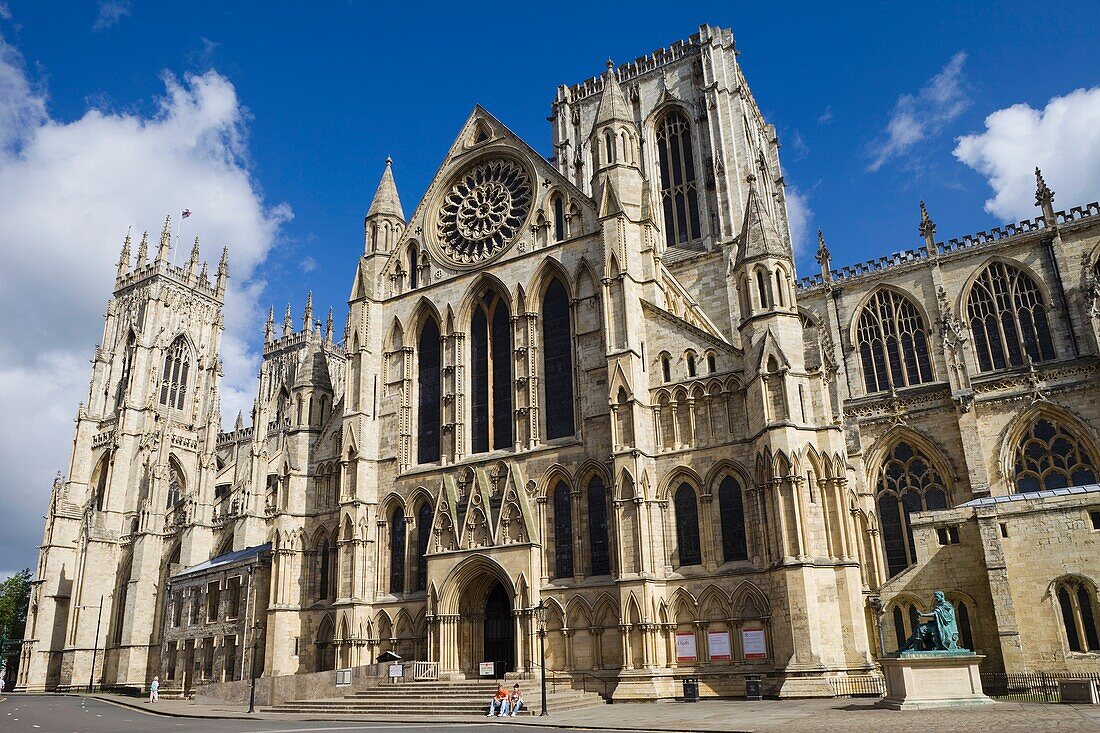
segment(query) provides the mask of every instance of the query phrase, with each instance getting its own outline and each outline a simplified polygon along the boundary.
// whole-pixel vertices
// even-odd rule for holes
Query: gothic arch
[[[698,620],[698,600],[685,587],[677,587],[669,599],[669,603],[672,613],[672,618],[676,620],[681,620],[682,616],[686,615],[690,621]]]
[[[541,302],[551,281],[555,279],[559,279],[570,301],[574,300],[574,289],[573,282],[566,269],[555,257],[547,256],[540,261],[528,282],[526,290],[528,302],[533,305],[537,303],[541,312]]]
[[[753,486],[753,480],[748,470],[740,463],[731,459],[722,459],[715,463],[707,473],[702,485],[708,487],[715,487],[726,475],[734,478],[744,489]]]
[[[386,495],[378,505],[377,516],[388,518],[393,511],[394,507],[399,507],[408,515],[408,507],[403,497],[395,491],[392,491]]]
[[[419,333],[426,319],[432,318],[442,331],[443,319],[435,303],[434,303],[422,294],[417,300],[410,312],[407,322],[407,327],[404,332],[414,336]]]
[[[501,583],[510,599],[515,599],[516,587],[506,570],[496,560],[479,553],[467,558],[454,567],[443,583],[440,596],[438,614],[459,614],[461,599],[467,585],[480,576],[487,575]]]
[[[597,296],[599,291],[597,285],[599,281],[593,267],[586,257],[582,256],[578,262],[574,274],[572,290],[576,298],[585,298]]]
[[[746,619],[758,618],[765,619],[771,617],[770,604],[766,596],[759,587],[745,579],[730,595],[730,608],[739,618]]]
[[[691,485],[699,497],[703,492],[703,488],[706,484],[695,470],[687,466],[677,466],[664,477],[658,485],[657,500],[661,501],[668,500],[671,494],[683,483],[687,483]]]
[[[931,317],[924,302],[913,293],[889,283],[881,283],[863,293],[851,311],[851,317],[847,327],[849,343],[858,344],[858,336],[857,332],[859,316],[871,301],[882,291],[889,291],[904,299],[913,305],[930,337],[932,325],[935,321]],[[985,263],[977,269],[984,269]]]
[[[571,490],[573,486],[573,480],[568,470],[561,463],[555,463],[546,470],[542,479],[538,486],[536,494],[537,498],[546,498],[550,497],[550,491],[560,482],[564,482]]]
[[[510,313],[514,315],[520,313],[517,306],[516,295],[498,276],[482,270],[468,287],[459,302],[457,313],[459,323],[468,325],[472,317],[475,303],[482,293],[486,290],[494,290],[507,305]]]
[[[964,282],[955,303],[955,312],[960,314],[960,319],[964,319],[970,294],[975,283],[989,266],[994,263],[1000,263],[1021,271],[1033,280],[1041,295],[1043,305],[1049,309],[1054,307],[1051,293],[1045,279],[1029,265],[1022,261],[1001,255],[990,255],[976,265],[974,269]]]
[[[868,486],[874,486],[878,483],[880,469],[893,449],[898,443],[905,442],[922,452],[932,462],[934,467],[948,483],[949,498],[953,498],[956,473],[947,450],[936,441],[923,433],[905,425],[896,425],[880,436],[866,453],[865,463],[868,467]],[[843,469],[837,475],[844,476]],[[838,461],[841,457],[835,456]]]
[[[594,620],[593,608],[583,596],[579,595],[574,595],[566,605],[566,616],[567,624],[572,628],[586,628],[590,626]]]
[[[721,589],[712,584],[707,586],[698,596],[698,611],[700,620],[719,621],[725,621],[730,615],[730,599]]]
[[[577,469],[575,473],[576,479],[575,485],[580,486],[587,487],[593,477],[598,475],[607,487],[613,486],[612,479],[605,465],[593,459],[589,458],[582,463]]]
[[[1100,474],[1100,453],[1095,441],[1090,437],[1096,433],[1085,420],[1069,409],[1048,401],[1042,401],[1033,404],[1015,416],[1004,429],[1000,452],[999,468],[1007,487],[1014,489],[1016,470],[1016,449],[1032,426],[1040,420],[1046,420],[1061,427],[1073,436],[1091,464],[1094,474]]]

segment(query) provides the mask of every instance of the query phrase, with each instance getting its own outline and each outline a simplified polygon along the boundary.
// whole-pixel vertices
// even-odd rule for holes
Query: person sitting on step
[[[489,709],[487,717],[492,717],[495,711],[499,717],[505,716],[508,711],[508,693],[502,683],[498,685],[498,689],[494,697],[490,702]]]
[[[521,696],[520,686],[517,682],[509,695],[507,704],[510,710],[510,716],[514,718],[521,707],[526,708],[526,705]]]

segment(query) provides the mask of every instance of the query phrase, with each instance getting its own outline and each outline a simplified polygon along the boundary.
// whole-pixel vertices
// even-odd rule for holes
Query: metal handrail
[[[608,681],[600,677],[584,671],[559,671],[546,669],[547,678],[551,683],[551,690],[557,693],[559,682],[566,684],[568,689],[574,689],[572,684],[579,676],[583,692],[594,692],[607,700],[609,696],[607,689]],[[540,664],[532,660],[525,660],[525,667],[521,679],[536,679],[530,670],[533,668],[543,668]],[[587,690],[589,678],[599,684],[601,689],[597,690]]]

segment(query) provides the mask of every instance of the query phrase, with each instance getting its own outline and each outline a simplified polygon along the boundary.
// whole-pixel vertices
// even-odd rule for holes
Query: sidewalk
[[[625,703],[548,715],[508,718],[510,724],[596,730],[681,732],[742,731],[749,733],[796,733],[815,731],[848,731],[874,733],[913,733],[935,730],[963,733],[1034,733],[1038,731],[1063,731],[1075,733],[1100,730],[1100,706],[1007,702],[992,706],[925,711],[893,711],[876,709],[871,698],[843,699],[777,700],[754,701],[718,700],[689,704],[677,702]],[[201,706],[185,700],[163,700],[154,705],[138,698],[98,693],[95,698],[155,714],[201,718],[229,718],[267,720],[364,720],[360,717],[333,715],[292,716],[268,713],[246,714],[246,706]],[[371,722],[416,723],[453,723],[490,722],[483,716],[416,716],[371,717]]]

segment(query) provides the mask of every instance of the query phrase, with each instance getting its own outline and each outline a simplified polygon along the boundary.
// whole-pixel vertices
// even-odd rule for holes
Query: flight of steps
[[[417,717],[442,716],[486,715],[489,702],[497,690],[497,683],[492,681],[458,680],[392,684],[384,683],[377,687],[351,693],[341,698],[290,701],[263,710],[267,712],[305,714],[399,716],[408,715]],[[548,693],[548,710],[560,712],[605,704],[605,700],[598,694],[559,687],[557,691]],[[525,702],[529,707],[518,714],[522,715],[538,714],[541,703],[540,688],[520,682]],[[513,682],[507,682],[506,687],[510,689]]]

